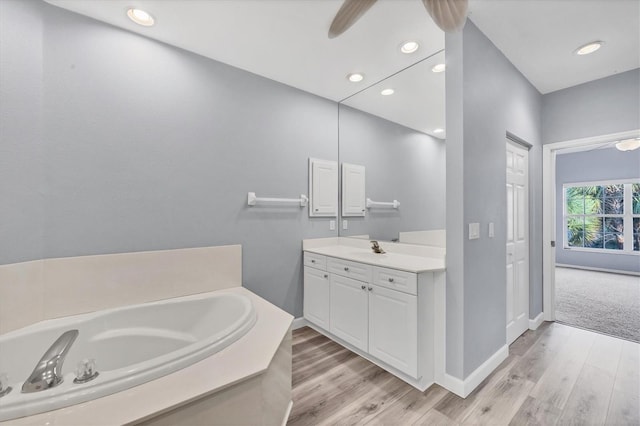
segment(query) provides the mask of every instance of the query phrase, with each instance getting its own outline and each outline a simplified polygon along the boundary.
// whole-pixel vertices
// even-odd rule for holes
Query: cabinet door
[[[363,282],[332,274],[331,277],[331,300],[330,329],[331,333],[358,348],[367,352],[368,344],[368,299],[367,284]]]
[[[309,215],[312,217],[336,217],[338,213],[338,166],[337,162],[324,160],[310,159],[310,204]]]
[[[304,318],[313,323],[329,331],[330,326],[329,319],[330,311],[329,307],[330,303],[330,286],[329,273],[309,267],[304,267],[304,287],[303,306]]]
[[[365,167],[363,166],[344,163],[342,165],[342,216],[365,216]]]
[[[417,359],[417,297],[405,293],[376,286],[369,286],[373,289],[369,292],[369,350],[370,354],[414,378],[418,378]]]

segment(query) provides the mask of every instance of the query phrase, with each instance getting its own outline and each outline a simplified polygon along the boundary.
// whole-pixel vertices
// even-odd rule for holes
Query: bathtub
[[[242,294],[213,292],[130,306],[44,321],[0,336],[0,374],[7,373],[12,391],[0,399],[0,421],[10,420],[85,402],[130,388],[179,370],[206,358],[237,341],[255,325],[257,316],[250,298]],[[68,353],[62,369],[64,381],[56,387],[33,393],[21,393],[22,382],[27,379],[46,350],[61,334],[70,329],[79,329],[79,334]],[[76,364],[87,358],[94,358],[99,376],[83,385],[74,383]]]

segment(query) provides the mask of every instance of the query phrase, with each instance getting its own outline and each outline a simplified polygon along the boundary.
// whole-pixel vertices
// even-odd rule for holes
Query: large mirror
[[[339,160],[341,164],[364,166],[364,214],[344,214],[341,207],[340,235],[390,241],[412,242],[410,233],[417,235],[426,231],[445,230],[445,200],[446,188],[445,165],[445,72],[436,67],[445,61],[443,50],[344,100],[339,107]]]

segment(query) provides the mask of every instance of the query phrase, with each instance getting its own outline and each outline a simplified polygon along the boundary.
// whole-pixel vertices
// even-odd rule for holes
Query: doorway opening
[[[640,341],[637,325],[640,321],[640,171],[637,166],[640,161],[640,151],[624,152],[615,147],[617,141],[639,136],[639,130],[547,145],[543,146],[543,239],[544,273],[543,292],[544,318],[634,341]]]

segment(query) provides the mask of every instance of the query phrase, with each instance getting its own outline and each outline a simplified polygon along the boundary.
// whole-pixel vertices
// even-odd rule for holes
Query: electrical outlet
[[[329,225],[329,229],[331,230],[335,230],[336,228],[336,221],[334,220],[330,220]]]
[[[491,222],[489,224],[488,230],[488,234],[489,238],[493,238],[495,237],[495,233],[494,224],[495,223]]]
[[[343,220],[342,224],[342,228],[343,230],[347,230],[348,228],[348,220]]]
[[[478,239],[480,238],[479,223],[469,223],[469,240]]]

